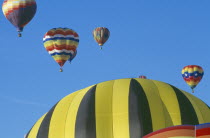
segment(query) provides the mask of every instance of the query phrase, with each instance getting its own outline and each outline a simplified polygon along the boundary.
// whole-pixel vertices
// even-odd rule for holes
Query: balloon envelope
[[[185,81],[191,88],[192,89],[194,89],[201,80],[204,74],[204,72],[202,68],[203,67],[201,67],[197,65],[189,65],[187,66],[186,66],[182,69],[181,74],[182,72],[182,76]]]
[[[210,123],[204,123],[206,124],[190,125],[183,125],[170,127],[159,130],[149,134],[143,137],[144,138],[210,138]]]
[[[50,30],[44,35],[43,41],[44,45],[44,46],[48,52],[58,64],[59,64],[61,68],[65,63],[75,52],[78,46],[79,42],[79,37],[77,33],[71,29],[65,28],[54,28]]]
[[[205,123],[207,124],[201,124],[196,126],[196,138],[210,138],[210,123]]]
[[[110,33],[108,29],[104,27],[99,27],[95,29],[94,28],[93,35],[93,36],[96,42],[101,46],[107,41],[110,35]]]
[[[29,23],[34,16],[36,12],[37,6],[35,0],[5,0],[2,7],[3,12],[6,18],[16,27],[18,32],[22,32],[25,25]]]
[[[28,133],[26,138],[94,138],[141,138],[146,135],[157,130],[172,126],[187,124],[193,125],[210,122],[210,111],[208,106],[202,101],[191,94],[183,91],[169,84],[163,82],[147,79],[135,78],[131,79],[121,79],[102,82],[74,92],[63,98],[49,110],[47,114],[43,115]]]
[[[191,125],[182,125],[180,126],[175,126],[162,129],[149,134],[143,137],[144,138],[195,138],[195,126]]]

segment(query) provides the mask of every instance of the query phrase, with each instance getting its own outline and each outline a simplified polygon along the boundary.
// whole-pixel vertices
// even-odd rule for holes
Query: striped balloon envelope
[[[4,14],[7,19],[16,27],[18,32],[19,32],[19,38],[21,35],[20,31],[21,32],[22,32],[25,25],[26,25],[31,21],[34,16],[36,12],[37,6],[35,0],[4,0],[4,2],[2,8]]]
[[[207,124],[201,124],[196,126],[196,138],[210,138],[210,123],[205,123]]]
[[[95,40],[99,45],[100,47],[101,45],[101,50],[103,45],[103,44],[107,41],[110,35],[110,33],[108,29],[104,27],[98,27],[94,29],[93,32],[93,36]]]
[[[61,67],[60,70],[62,73],[62,68],[65,63],[68,59],[72,58],[75,53],[79,43],[79,37],[77,33],[71,29],[65,28],[54,28],[50,30],[44,35],[43,41],[44,45],[44,46],[48,52],[52,57],[60,66]]]
[[[169,84],[163,82],[147,79],[133,78],[129,79],[121,79],[108,81],[93,85],[70,94],[59,101],[44,115],[36,122],[26,136],[26,138],[141,138],[146,135],[157,130],[168,127],[173,126],[187,124],[193,125],[210,122],[210,111],[208,106],[202,101],[191,94],[181,90]]]
[[[201,80],[204,74],[204,72],[202,68],[203,67],[201,67],[197,65],[190,65],[186,66],[182,69],[181,74],[182,72],[182,76],[185,81],[191,88],[193,92],[194,92],[193,90]]]
[[[162,129],[154,132],[143,137],[144,138],[195,138],[195,126],[191,125],[182,125],[180,126],[175,126]]]
[[[144,138],[210,138],[210,123],[204,123],[206,124],[192,125],[183,125],[170,127],[159,130],[149,134],[143,137]]]

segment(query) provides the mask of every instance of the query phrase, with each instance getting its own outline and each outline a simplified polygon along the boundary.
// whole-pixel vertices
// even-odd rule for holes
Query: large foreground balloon
[[[19,32],[19,38],[21,35],[20,31],[21,32],[22,32],[25,25],[29,23],[34,16],[35,15],[37,6],[35,0],[4,0],[4,2],[2,8],[4,14],[7,19],[16,27],[18,32]]]
[[[204,72],[202,68],[203,67],[201,67],[197,65],[189,65],[187,66],[186,66],[182,69],[181,74],[182,72],[182,76],[187,84],[191,87],[193,93],[195,91],[193,90],[201,80],[204,74]]]
[[[147,134],[160,129],[172,126],[186,124],[194,125],[204,123],[210,122],[210,111],[208,106],[202,101],[191,94],[183,91],[169,84],[158,81],[146,79],[134,78],[136,79],[121,79],[108,81],[87,87],[87,88],[79,90],[65,97],[58,102],[44,115],[39,119],[28,133],[26,138],[141,138]]]
[[[62,73],[62,68],[65,63],[69,58],[73,56],[74,52],[75,53],[78,46],[79,41],[79,37],[77,33],[71,29],[65,28],[54,28],[50,30],[44,35],[43,41],[44,45],[44,46],[48,52],[53,58],[60,66],[60,70]]]
[[[93,35],[93,36],[96,42],[101,46],[103,46],[104,43],[108,40],[110,33],[108,29],[104,27],[99,27],[95,29],[94,28]]]

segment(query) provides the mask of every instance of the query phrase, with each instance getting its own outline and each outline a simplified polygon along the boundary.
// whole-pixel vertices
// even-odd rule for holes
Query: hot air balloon
[[[200,124],[195,126],[196,128],[196,138],[210,138],[210,123],[206,123],[204,124]]]
[[[144,138],[210,138],[210,123],[203,123],[205,124],[191,125],[182,125],[169,127],[162,129],[159,130],[151,133],[143,137]]]
[[[68,58],[69,63],[71,63],[71,61],[75,58],[77,54],[77,50],[71,55],[70,56],[69,60]]]
[[[43,41],[44,45],[44,46],[48,52],[53,58],[60,66],[60,72],[64,71],[62,69],[62,68],[66,61],[75,53],[79,43],[79,37],[77,33],[71,29],[65,28],[54,28],[50,30],[44,35]]]
[[[204,74],[204,72],[202,68],[203,67],[201,67],[197,65],[189,65],[187,66],[186,66],[182,69],[181,74],[182,72],[182,76],[186,83],[191,87],[193,93],[195,91],[193,90],[201,80]]]
[[[79,90],[75,92],[69,92],[72,93],[63,98],[36,122],[27,134],[26,138],[140,138],[152,132],[168,127],[185,124],[194,125],[210,122],[210,111],[208,105],[198,98],[191,94],[166,83],[150,79],[130,78],[125,79],[120,79],[107,81],[90,86],[83,89],[79,88]]]
[[[139,77],[139,78],[146,79],[147,79],[147,77],[143,75],[142,75],[140,76]]]
[[[5,0],[2,7],[3,12],[6,18],[16,27],[18,32],[18,36],[21,37],[21,33],[23,30],[24,26],[30,22],[34,16],[36,12],[37,6],[35,0]]]
[[[156,131],[145,136],[142,138],[196,138],[194,137],[195,135],[195,126],[193,125],[179,125],[181,126],[177,126],[169,127]]]
[[[100,47],[101,45],[101,50],[103,45],[108,39],[110,34],[110,33],[108,29],[104,27],[99,27],[95,29],[94,28],[93,35],[93,36],[95,40],[99,45]]]

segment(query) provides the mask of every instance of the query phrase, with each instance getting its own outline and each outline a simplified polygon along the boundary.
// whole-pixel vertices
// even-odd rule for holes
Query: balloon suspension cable
[[[18,33],[18,37],[22,37],[22,35],[19,31]]]
[[[194,93],[194,89],[192,89],[192,93]]]
[[[63,72],[63,70],[64,69],[60,68],[60,72]]]

